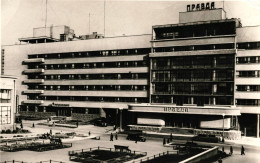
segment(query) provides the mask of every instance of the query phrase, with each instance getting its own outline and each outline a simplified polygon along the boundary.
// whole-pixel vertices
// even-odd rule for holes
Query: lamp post
[[[223,127],[222,138],[223,143],[224,141],[224,121],[225,113],[222,113],[223,119]]]

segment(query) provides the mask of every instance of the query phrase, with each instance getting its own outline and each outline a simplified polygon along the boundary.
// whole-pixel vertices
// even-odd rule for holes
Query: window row
[[[152,68],[155,69],[169,69],[188,68],[233,68],[234,66],[234,55],[223,55],[209,56],[205,55],[203,56],[195,56],[177,57],[161,58],[157,58],[152,60]]]
[[[79,96],[44,96],[28,95],[27,98],[27,100],[42,100],[59,101],[94,101],[99,102],[97,101],[110,102],[129,102],[140,103],[144,103],[148,102],[148,98],[144,98],[124,97],[97,97]]]
[[[260,42],[247,42],[243,43],[237,43],[237,48],[240,49],[260,49]]]
[[[146,79],[148,78],[148,74],[146,73],[124,73],[120,74],[79,74],[61,75],[39,75],[31,74],[33,75],[28,75],[28,79],[37,79],[54,80],[95,80],[118,79]]]
[[[234,49],[234,44],[210,44],[206,45],[198,45],[182,46],[165,47],[152,48],[154,53],[159,52],[166,52],[183,51],[191,51],[204,50],[208,50],[225,49]]]
[[[152,82],[166,82],[187,81],[191,81],[195,82],[200,81],[234,81],[234,70],[211,70],[204,69],[200,70],[181,70],[161,71],[153,71],[152,74]]]
[[[117,90],[120,91],[128,90],[135,91],[145,91],[147,90],[147,86],[145,85],[29,85],[28,89],[31,90],[37,89],[44,90],[79,90],[84,91],[88,90],[93,91],[100,91],[98,90],[105,91]]]
[[[133,49],[115,50],[95,51],[81,52],[77,52],[61,53],[43,54],[38,54],[28,55],[29,59],[33,58],[37,58],[54,59],[70,58],[74,58],[91,57],[97,57],[110,56],[127,55],[131,55],[146,54],[150,53],[151,49],[149,48],[142,48],[140,49]]]
[[[39,112],[45,112],[43,111],[50,112],[57,112],[58,109],[53,107],[45,106],[40,106],[26,105],[22,105],[19,107],[19,111],[28,111],[35,112],[36,109]],[[66,109],[72,112],[72,113],[85,114],[100,114],[100,108],[92,108],[76,107],[71,107]]]
[[[175,104],[181,106],[187,104],[194,104],[199,106],[210,105],[233,105],[233,96],[218,96],[214,97],[204,96],[182,96],[164,95],[152,95],[152,103],[166,103]]]
[[[233,22],[219,22],[207,24],[191,25],[182,26],[159,28],[154,28],[155,34],[155,38],[153,38],[157,40],[164,39],[171,39],[180,38],[199,37],[209,36],[224,35],[231,35],[236,33],[235,21]]]
[[[238,71],[238,73],[237,77],[260,77],[260,71],[259,70],[257,71]]]
[[[237,89],[235,90],[240,91],[260,91],[260,85],[237,85]]]
[[[147,66],[147,62],[145,61],[129,61],[125,62],[108,62],[88,63],[84,63],[66,64],[47,64],[43,65],[31,64],[28,65],[28,69],[35,69],[42,68],[46,70],[51,69],[80,69],[97,68],[112,68],[129,67],[145,67]]]
[[[174,95],[179,94],[189,94],[211,95],[233,95],[234,90],[233,89],[234,84],[232,83],[163,83],[165,84],[160,83],[156,83],[152,85],[153,89],[153,94],[170,94]]]
[[[237,57],[236,59],[236,63],[243,63],[241,64],[246,63],[260,63],[260,56],[253,56],[251,57]]]
[[[260,106],[260,99],[236,99],[236,105],[240,105],[251,106]]]

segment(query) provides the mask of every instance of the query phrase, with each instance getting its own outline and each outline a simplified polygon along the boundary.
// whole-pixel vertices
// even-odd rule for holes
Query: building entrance
[[[61,108],[56,107],[55,109],[56,111],[56,116],[64,116],[68,117],[71,116],[71,108],[65,108],[61,107]]]

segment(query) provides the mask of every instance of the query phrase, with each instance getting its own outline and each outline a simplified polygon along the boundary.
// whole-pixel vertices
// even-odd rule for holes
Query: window
[[[10,124],[11,122],[11,107],[9,106],[1,106],[0,109],[0,122],[1,126],[3,124]]]
[[[0,102],[3,103],[10,103],[11,101],[11,90],[1,89],[0,92]]]

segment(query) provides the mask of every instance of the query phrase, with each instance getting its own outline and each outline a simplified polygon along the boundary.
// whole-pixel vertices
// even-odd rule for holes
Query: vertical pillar
[[[212,81],[215,81],[216,79],[216,70],[213,70],[212,77]]]
[[[258,139],[259,137],[259,114],[257,114],[257,126],[256,124],[257,127],[256,132],[257,130],[257,135],[256,135]]]
[[[216,105],[216,99],[217,98],[213,97],[213,105]]]
[[[122,116],[123,108],[119,108],[120,114],[120,126],[119,131],[122,131]]]
[[[191,97],[191,104],[194,104],[194,97]]]
[[[38,112],[38,106],[35,106],[35,112]]]

